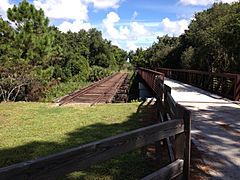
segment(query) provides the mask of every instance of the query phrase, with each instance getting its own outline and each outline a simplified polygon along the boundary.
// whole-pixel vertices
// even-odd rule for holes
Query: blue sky
[[[76,32],[82,29],[88,30],[90,28],[96,28],[102,31],[103,37],[111,40],[113,44],[117,45],[126,50],[134,50],[138,47],[142,47],[145,48],[150,46],[156,40],[157,36],[162,36],[166,34],[173,36],[180,36],[188,26],[195,13],[208,8],[215,2],[223,2],[230,3],[239,0],[159,0],[30,0],[29,2],[33,4],[38,8],[42,8],[45,12],[45,15],[49,17],[51,25],[57,26],[60,30],[65,32],[69,30]],[[20,0],[0,0],[0,15],[6,20],[6,12],[8,8],[13,6],[13,4],[18,4]]]

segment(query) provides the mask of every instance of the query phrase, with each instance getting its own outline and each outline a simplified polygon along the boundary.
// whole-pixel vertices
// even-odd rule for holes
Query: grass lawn
[[[51,104],[41,103],[29,103],[21,102],[19,103],[0,103],[0,167],[2,167],[27,160],[34,159],[43,156],[62,151],[62,150],[114,135],[140,127],[139,119],[144,118],[144,106],[139,109],[139,102],[124,104],[115,104],[99,105],[91,107],[85,106],[79,106],[57,107]],[[137,179],[142,176],[153,170],[153,166],[150,162],[146,162],[140,150],[136,150],[108,161],[104,162],[84,171],[76,172],[66,176],[62,179]]]

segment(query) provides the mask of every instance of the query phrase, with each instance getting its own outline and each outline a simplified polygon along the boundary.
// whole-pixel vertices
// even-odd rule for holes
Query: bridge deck
[[[210,175],[215,179],[239,179],[240,175],[240,105],[235,104],[232,102],[223,98],[209,93],[189,85],[172,80],[166,78],[164,82],[172,88],[172,96],[179,104],[183,105],[188,108],[192,111],[192,138],[194,143],[201,152],[202,157],[204,161],[208,166],[207,170]]]

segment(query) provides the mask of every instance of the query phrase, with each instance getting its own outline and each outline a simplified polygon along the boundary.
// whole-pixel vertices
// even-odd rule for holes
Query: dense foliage
[[[168,36],[158,37],[158,41],[149,48],[145,50],[141,49],[137,49],[134,53],[133,51],[129,53],[130,60],[135,66],[156,67],[179,68],[202,70],[212,72],[223,72],[240,73],[240,2],[231,4],[221,3],[217,3],[207,10],[195,14],[195,18],[191,22],[188,29],[179,37],[170,37]]]
[[[101,33],[94,28],[88,31],[82,30],[76,33],[71,32],[63,33],[56,28],[49,25],[49,20],[44,14],[42,9],[38,10],[31,4],[24,0],[7,11],[8,21],[3,20],[0,15],[0,101],[19,100],[37,100],[43,97],[47,92],[60,83],[65,83],[67,84],[75,82],[79,85],[79,82],[93,81],[110,74],[112,71],[121,69],[127,58],[127,53],[116,46],[113,46],[110,41],[104,40]]]

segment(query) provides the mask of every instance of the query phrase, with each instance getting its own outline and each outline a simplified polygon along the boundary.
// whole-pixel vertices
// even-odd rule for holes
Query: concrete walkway
[[[212,94],[189,85],[168,79],[165,79],[165,83],[172,88],[172,96],[179,104],[183,105],[192,111],[192,140],[193,142],[201,153],[204,163],[209,167],[205,169],[212,177],[212,179],[231,180],[240,180],[240,105],[234,103],[221,97]]]

